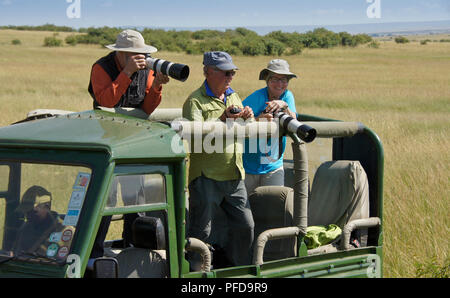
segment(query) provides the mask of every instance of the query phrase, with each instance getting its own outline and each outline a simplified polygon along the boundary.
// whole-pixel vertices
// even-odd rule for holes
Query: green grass
[[[291,81],[289,88],[295,94],[297,110],[302,113],[343,120],[362,122],[378,134],[383,144],[385,153],[384,200],[384,271],[386,277],[406,277],[425,276],[424,270],[438,271],[448,265],[450,246],[449,238],[450,152],[450,43],[432,41],[422,46],[418,41],[402,44],[380,40],[378,49],[366,47],[305,50],[301,55],[281,57],[289,61],[292,70],[300,77]],[[87,91],[91,66],[98,58],[109,52],[98,46],[77,45],[54,48],[43,47],[44,37],[53,36],[53,32],[32,32],[8,30],[0,30],[0,100],[3,111],[0,126],[23,119],[28,111],[39,108],[47,108],[80,111],[92,108],[92,101]],[[168,52],[158,52],[153,56],[189,65],[191,70],[190,78],[184,83],[173,80],[164,87],[161,107],[180,107],[189,93],[196,89],[204,79],[202,73],[202,57]],[[243,99],[253,91],[264,86],[264,82],[257,79],[260,71],[273,57],[237,57],[233,61],[240,68],[231,85]],[[21,45],[12,45],[14,39],[21,40]],[[57,37],[63,39],[68,33],[60,33]]]

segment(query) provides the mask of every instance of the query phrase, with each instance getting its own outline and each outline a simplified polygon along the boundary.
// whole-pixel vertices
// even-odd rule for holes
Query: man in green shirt
[[[189,236],[199,239],[207,243],[214,244],[211,235],[212,223],[218,211],[222,210],[226,216],[228,227],[228,235],[227,242],[224,248],[229,261],[234,266],[250,264],[251,260],[251,248],[253,240],[254,223],[244,182],[245,174],[243,167],[242,154],[236,148],[236,141],[233,152],[224,149],[220,152],[207,153],[203,151],[199,153],[190,153],[189,178]],[[183,105],[183,118],[192,121],[224,121],[228,118],[235,119],[241,118],[245,120],[253,117],[253,111],[248,107],[243,107],[240,97],[230,86],[237,67],[233,64],[231,56],[225,52],[206,52],[203,59],[205,80],[201,87],[192,93]],[[239,112],[234,111],[235,107],[240,108]]]

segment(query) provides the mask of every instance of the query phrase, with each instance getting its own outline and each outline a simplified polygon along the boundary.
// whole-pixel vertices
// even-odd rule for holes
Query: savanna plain
[[[450,172],[450,43],[437,41],[450,36],[446,34],[438,37],[420,36],[406,44],[397,44],[391,40],[379,40],[379,48],[373,48],[362,45],[355,48],[306,49],[299,55],[279,57],[287,60],[299,78],[291,81],[288,86],[295,96],[297,111],[301,113],[342,120],[362,122],[379,136],[384,148],[384,226],[383,231],[384,277],[405,277],[428,276],[422,272],[440,271],[448,273],[450,261],[450,222],[449,218]],[[43,46],[44,37],[53,36],[52,32],[0,30],[0,126],[5,126],[25,118],[28,111],[41,108],[81,111],[92,109],[92,100],[87,90],[91,67],[98,58],[108,53],[108,49],[95,45],[81,45],[50,48]],[[203,82],[202,67],[202,56],[168,52],[157,52],[154,57],[189,65],[191,73],[187,81],[181,82],[172,79],[163,89],[163,98],[160,108],[180,108],[187,96]],[[233,89],[237,91],[243,99],[255,90],[264,87],[264,82],[258,80],[259,71],[274,57],[263,56],[253,57],[235,56],[234,61],[239,69],[232,83]],[[420,43],[421,39],[436,39],[436,42]],[[63,40],[68,33],[58,33],[57,37]],[[12,44],[15,39],[20,40],[20,44]]]

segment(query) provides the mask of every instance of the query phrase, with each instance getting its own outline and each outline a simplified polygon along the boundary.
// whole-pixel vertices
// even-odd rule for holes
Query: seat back
[[[308,203],[308,226],[336,224],[342,229],[346,223],[350,221],[369,217],[369,188],[367,176],[359,161],[339,160],[335,161],[328,161],[320,165],[315,174]],[[367,230],[362,233],[367,234]],[[363,243],[366,240],[361,239]],[[363,237],[367,239],[367,236]]]
[[[168,266],[166,258],[166,250],[165,231],[164,226],[160,218],[144,216],[135,219],[132,225],[132,246],[121,251],[116,257],[119,267],[119,278],[131,278],[135,277],[146,278],[153,278],[166,277],[168,274]]]
[[[262,186],[256,188],[254,192],[249,196],[249,200],[255,224],[254,234],[256,239],[265,230],[276,228],[293,226],[293,192],[292,188],[281,186]],[[294,256],[295,256],[295,249],[296,239],[292,238],[272,240],[267,243],[264,252],[264,260],[272,260]]]

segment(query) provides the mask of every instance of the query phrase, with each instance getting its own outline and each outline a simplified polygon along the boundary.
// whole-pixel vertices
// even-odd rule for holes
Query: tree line
[[[352,34],[345,32],[336,33],[324,28],[317,28],[306,33],[274,31],[262,36],[251,30],[241,27],[233,29],[228,29],[224,31],[207,29],[197,31],[153,29],[147,28],[140,30],[147,44],[154,46],[160,50],[176,52],[184,52],[188,54],[201,54],[207,51],[226,51],[233,55],[257,56],[262,55],[291,55],[300,54],[304,48],[330,48],[339,46],[354,47],[372,42],[372,37],[366,34]],[[41,26],[3,26],[2,29],[30,30],[83,33],[70,35],[65,38],[65,42],[70,45],[83,44],[96,44],[103,45],[115,43],[117,34],[124,28],[110,27],[94,27],[75,29],[69,27],[46,24]]]

